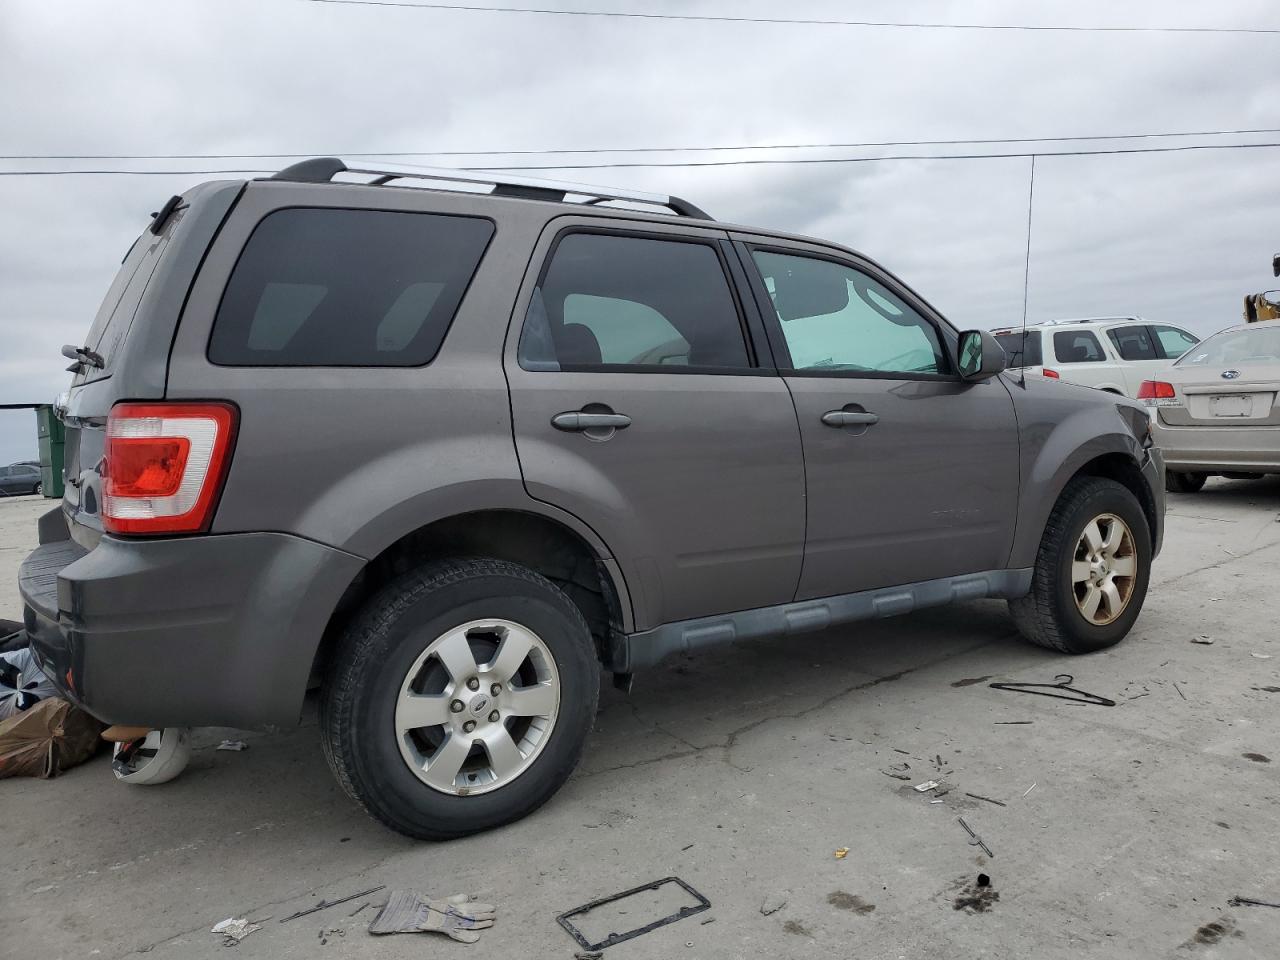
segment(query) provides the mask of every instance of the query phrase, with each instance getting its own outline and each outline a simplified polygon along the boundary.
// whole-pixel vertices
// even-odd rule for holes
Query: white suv
[[[1138,317],[1110,317],[1060,320],[1031,325],[1026,328],[1025,350],[1020,348],[1021,329],[1005,328],[991,331],[1007,352],[1010,368],[1023,368],[1026,372],[1096,388],[1134,398],[1142,381],[1155,379],[1184,353],[1199,342],[1199,338],[1182,328],[1166,324],[1152,324]]]

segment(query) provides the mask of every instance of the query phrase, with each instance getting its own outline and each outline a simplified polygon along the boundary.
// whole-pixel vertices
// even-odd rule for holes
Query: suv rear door
[[[930,308],[874,264],[834,250],[804,243],[736,235],[752,278],[777,362],[794,397],[805,452],[808,515],[804,565],[797,601],[1004,568],[1009,556],[1017,511],[1019,435],[1010,394],[1000,377],[979,383],[965,383],[953,372],[957,335]]]
[[[573,513],[595,530],[615,554],[633,597],[637,628],[791,601],[799,578],[804,538],[804,467],[795,413],[788,390],[769,362],[755,307],[738,294],[743,271],[723,231],[675,225],[570,217],[553,221],[543,232],[517,306],[516,336],[508,338],[506,362],[517,451],[529,495]]]

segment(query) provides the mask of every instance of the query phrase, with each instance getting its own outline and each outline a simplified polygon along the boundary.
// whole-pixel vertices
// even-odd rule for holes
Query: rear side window
[[[995,338],[1004,350],[1008,358],[1008,367],[1015,368],[1041,366],[1043,362],[1040,330],[1017,332],[995,334]]]
[[[705,243],[607,234],[574,233],[561,238],[531,302],[519,346],[520,366],[530,370],[570,370],[636,367],[707,368],[745,368],[750,366],[740,316],[716,247]]]
[[[1098,362],[1105,360],[1105,355],[1096,337],[1090,330],[1057,332],[1053,336],[1055,357],[1059,363]]]
[[[1110,329],[1108,334],[1121,358],[1127,361],[1135,361],[1160,359],[1148,328],[1144,324]]]
[[[495,229],[489,220],[433,214],[359,210],[298,208],[273,212],[256,226],[230,278],[215,320],[208,355],[213,363],[240,366],[420,366],[435,357]]]

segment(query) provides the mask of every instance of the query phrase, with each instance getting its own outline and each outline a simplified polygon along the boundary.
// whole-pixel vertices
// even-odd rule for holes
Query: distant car
[[[0,467],[0,496],[7,496],[31,494],[39,494],[43,492],[40,465],[29,462],[18,462],[5,467]]]
[[[1155,379],[1177,359],[1199,342],[1199,338],[1185,329],[1167,324],[1154,324],[1137,317],[1058,320],[1027,326],[1025,349],[1021,345],[1022,332],[1018,327],[991,331],[1008,354],[1010,368],[1022,368],[1025,372],[1079,384],[1134,398],[1143,380]]]
[[[1252,478],[1280,471],[1280,321],[1229,328],[1208,338],[1174,364],[1160,380],[1144,382],[1138,396],[1153,412],[1153,437],[1164,452],[1167,467],[1166,486],[1171,492],[1195,492],[1203,486],[1208,475],[1222,475],[1234,478]]]

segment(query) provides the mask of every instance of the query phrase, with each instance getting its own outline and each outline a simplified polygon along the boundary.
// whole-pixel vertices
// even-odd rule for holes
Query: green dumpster
[[[35,407],[42,478],[42,492],[45,497],[59,499],[63,496],[64,488],[63,476],[65,435],[63,423],[56,417],[52,405],[44,404]]]

